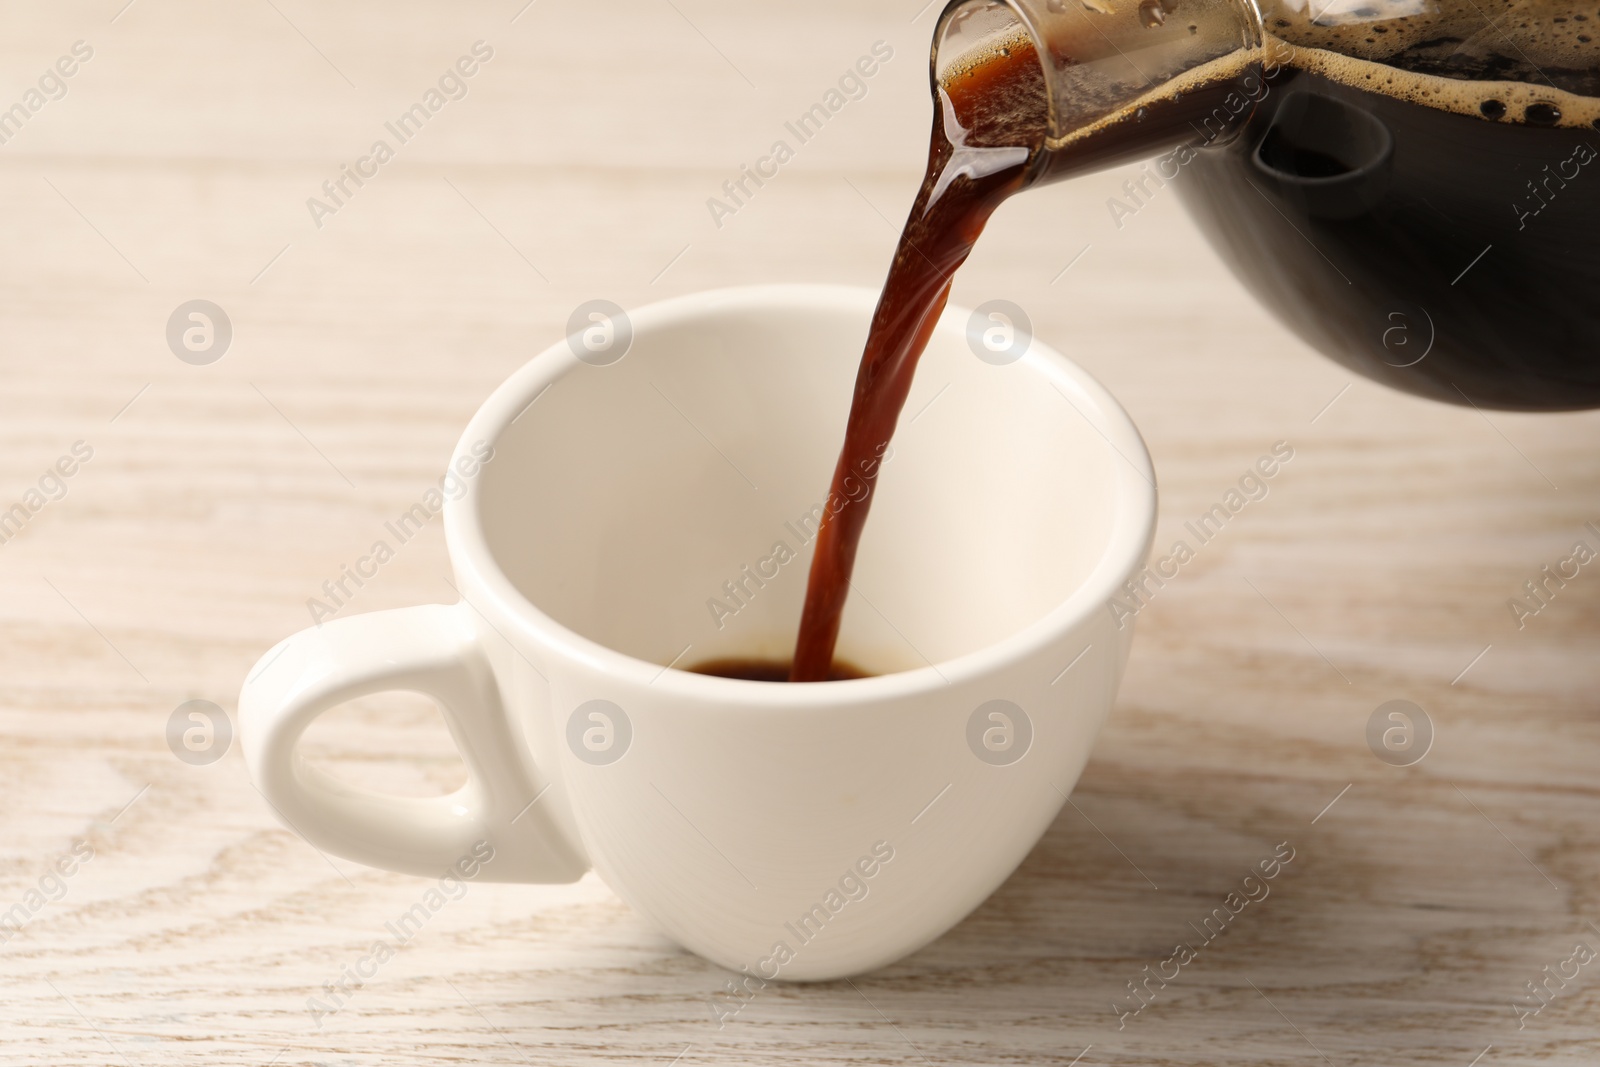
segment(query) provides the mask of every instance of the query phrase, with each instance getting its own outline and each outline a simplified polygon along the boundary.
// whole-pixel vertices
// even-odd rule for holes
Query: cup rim
[[[1100,609],[1146,558],[1155,533],[1156,495],[1154,467],[1136,425],[1110,392],[1081,367],[1035,337],[1017,365],[1027,365],[1059,389],[1122,458],[1110,457],[1117,494],[1107,545],[1085,580],[1046,613],[1000,640],[954,658],[904,671],[858,679],[798,684],[780,684],[703,675],[645,660],[610,648],[558,623],[530,600],[503,572],[488,544],[480,518],[482,478],[469,479],[466,492],[445,504],[446,547],[468,605],[483,611],[468,595],[469,587],[481,593],[515,629],[514,633],[552,656],[575,659],[615,677],[644,684],[663,694],[702,703],[807,708],[894,700],[946,688],[987,675],[1026,658]],[[706,319],[729,309],[800,308],[813,311],[869,315],[878,298],[879,290],[847,285],[783,283],[706,290],[656,302],[628,312],[635,341],[651,331]],[[495,443],[548,386],[581,365],[563,337],[524,365],[498,386],[470,420],[453,455],[465,454],[476,441]],[[963,333],[970,308],[948,304],[935,330]]]

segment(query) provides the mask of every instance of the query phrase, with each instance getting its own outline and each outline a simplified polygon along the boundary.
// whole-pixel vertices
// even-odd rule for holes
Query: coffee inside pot
[[[935,83],[995,60],[1025,39],[1042,63],[1050,124],[1029,183],[1054,180],[1153,155],[1122,201],[1130,212],[1162,186],[1171,183],[1226,262],[1268,308],[1313,347],[1354,370],[1392,386],[1458,404],[1540,411],[1600,406],[1600,97],[1600,8],[1555,0],[1271,0],[1259,7],[1247,0],[970,0],[947,7],[935,35]]]

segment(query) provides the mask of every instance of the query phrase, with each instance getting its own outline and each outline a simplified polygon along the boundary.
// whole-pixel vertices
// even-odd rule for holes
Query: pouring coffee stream
[[[922,351],[948,296],[952,277],[998,204],[1030,186],[1159,155],[1139,186],[1172,184],[1235,273],[1303,340],[1354,371],[1422,396],[1483,407],[1555,411],[1600,405],[1600,167],[1585,170],[1600,152],[1600,12],[1557,0],[1186,0],[958,0],[945,9],[935,30],[932,79],[937,106],[927,171],[901,236],[869,333],[813,559],[790,681],[826,680],[877,475]]]
[[[885,286],[873,316],[856,383],[844,440],[817,538],[790,681],[814,681],[827,679],[856,555],[881,462],[910,389],[917,362],[946,303],[954,273],[967,258],[992,210],[1023,186],[1044,134],[1043,74],[1030,44],[1020,40],[1005,44],[999,54],[935,85],[938,105],[926,175],[900,237]]]

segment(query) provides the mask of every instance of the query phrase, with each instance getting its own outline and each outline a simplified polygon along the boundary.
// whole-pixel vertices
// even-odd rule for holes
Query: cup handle
[[[546,788],[535,768],[523,766],[522,748],[505,715],[497,683],[466,604],[428,605],[357,615],[300,632],[266,654],[253,669],[239,699],[241,741],[252,780],[279,817],[315,847],[367,865],[434,878],[464,859],[481,862],[477,881],[561,883],[577,880],[588,865],[536,800]],[[415,691],[437,700],[470,776],[457,792],[437,798],[403,798],[352,785],[307,763],[296,749],[303,732],[318,716],[336,705],[366,695],[391,690]],[[492,848],[492,860],[484,862],[485,843]]]

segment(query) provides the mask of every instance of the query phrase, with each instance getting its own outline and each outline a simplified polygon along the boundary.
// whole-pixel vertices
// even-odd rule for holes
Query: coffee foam
[[[1286,63],[1357,88],[1383,93],[1415,104],[1502,121],[1572,127],[1592,125],[1600,114],[1600,11],[1582,11],[1573,0],[1277,0],[1263,16],[1271,44],[1292,49]]]
[[[1133,97],[1097,122],[1046,140],[1049,150],[1059,149],[1134,117],[1140,108],[1173,100],[1177,95],[1248,75],[1253,65],[1304,70],[1360,90],[1387,95],[1398,100],[1489,121],[1570,128],[1600,129],[1600,4],[1593,14],[1575,10],[1570,0],[1277,0],[1264,10],[1268,33],[1259,52],[1241,50],[1191,68],[1157,88]],[[939,74],[945,84],[1020,47],[1033,47],[1027,31],[1019,26],[960,56]],[[1528,122],[1528,108],[1537,108],[1537,122]]]
[[[1537,84],[1581,95],[1600,95],[1600,11],[1580,9],[1575,0],[1271,0],[1263,5],[1263,22],[1268,33],[1299,46],[1389,65],[1408,72],[1441,75],[1447,78],[1486,79]]]
[[[1529,107],[1540,105],[1556,109],[1560,118],[1537,125],[1590,129],[1600,128],[1600,99],[1542,85],[1496,80],[1473,81],[1403,70],[1381,62],[1293,44],[1270,35],[1259,52],[1242,50],[1193,67],[1155,89],[1139,95],[1106,117],[1079,129],[1047,139],[1046,146],[1051,152],[1088,139],[1135,117],[1140,109],[1173,101],[1181,95],[1245,78],[1257,69],[1300,69],[1364,91],[1387,95],[1395,99],[1489,121],[1484,105],[1503,104],[1502,124],[1522,123]]]
[[[992,35],[978,45],[958,54],[945,66],[938,69],[938,79],[941,84],[947,85],[992,62],[1001,61],[1009,57],[1013,49],[1035,50],[1035,42],[1026,29],[1019,23]]]
[[[1362,59],[1322,49],[1284,45],[1289,49],[1289,58],[1282,64],[1314,73],[1361,90],[1380,93],[1402,101],[1484,119],[1492,111],[1504,114],[1499,122],[1592,129],[1600,122],[1600,98],[1529,82],[1501,80],[1468,80],[1400,69],[1385,62]],[[1552,107],[1560,116],[1554,121],[1526,122],[1530,108],[1548,118]]]
[[[938,82],[945,89],[966,133],[965,144],[977,146],[1038,146],[1047,137],[1048,113],[1045,103],[1046,86],[1032,39],[1020,26],[958,57],[956,61],[941,71]],[[999,83],[981,77],[990,67],[1008,75],[1013,64],[1026,61],[1029,78],[1006,77]],[[963,91],[962,82],[977,77],[988,91]]]

